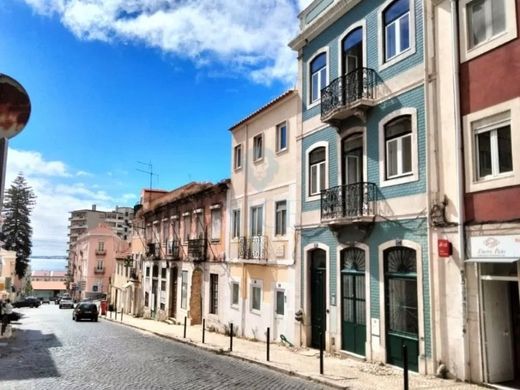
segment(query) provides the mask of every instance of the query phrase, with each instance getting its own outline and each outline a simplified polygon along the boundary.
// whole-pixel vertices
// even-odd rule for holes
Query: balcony
[[[372,107],[376,104],[377,94],[377,74],[373,69],[367,68],[358,68],[358,69],[337,78],[321,91],[321,119],[322,121],[333,125],[353,115],[357,115]]]
[[[96,249],[95,252],[96,255],[104,255],[106,254],[106,250],[104,249]]]
[[[188,240],[188,257],[193,261],[205,261],[206,259],[207,239],[203,238],[199,239],[192,239]]]
[[[376,214],[378,190],[376,184],[368,182],[360,182],[358,183],[338,186],[322,191],[321,196],[321,221],[333,225],[342,225],[355,223],[372,222]]]
[[[105,272],[105,267],[95,267],[94,270],[94,274],[104,274]]]
[[[168,242],[167,247],[167,256],[174,260],[179,260],[180,258],[180,241],[176,240]]]
[[[239,259],[252,260],[267,260],[267,236],[252,236],[250,237],[240,237],[239,241],[238,256]]]
[[[153,258],[153,260],[158,260],[161,258],[160,253],[160,244],[156,243],[148,243],[147,246],[147,250],[146,255]]]

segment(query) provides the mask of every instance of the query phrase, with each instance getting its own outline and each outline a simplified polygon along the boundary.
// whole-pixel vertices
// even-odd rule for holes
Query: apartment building
[[[299,206],[297,186],[298,155],[296,139],[298,131],[298,114],[300,110],[300,100],[296,90],[289,90],[242,120],[231,128],[232,147],[231,184],[228,197],[228,255],[229,278],[225,287],[227,322],[233,323],[237,333],[243,336],[265,341],[267,327],[270,328],[271,341],[279,341],[282,335],[293,343],[299,328],[295,320],[295,288],[299,273],[296,258],[297,236],[295,226]]]
[[[15,285],[16,280],[19,280],[16,274],[15,266],[16,262],[16,252],[12,251],[8,251],[0,247],[0,299],[8,299],[6,298],[14,299],[15,295],[16,286]]]
[[[142,288],[144,295],[144,316],[162,320],[169,318],[180,321],[187,317],[190,324],[201,324],[203,316],[208,326],[224,327],[221,317],[226,309],[221,307],[222,297],[222,286],[226,277],[224,243],[226,200],[229,180],[224,180],[216,184],[192,182],[176,189],[158,196],[144,204],[136,215],[143,220],[142,230],[146,246],[146,253],[143,262]]]
[[[302,284],[297,294],[304,316],[301,344],[316,348],[324,341],[326,349],[402,366],[402,345],[407,345],[410,368],[421,373],[433,373],[435,364],[432,358],[432,334],[429,265],[426,142],[424,26],[424,2],[416,0],[358,1],[314,0],[300,15],[300,33],[289,44],[298,53],[299,63],[298,87],[302,100],[302,123],[296,138],[301,151],[300,182],[301,214],[299,218]]]

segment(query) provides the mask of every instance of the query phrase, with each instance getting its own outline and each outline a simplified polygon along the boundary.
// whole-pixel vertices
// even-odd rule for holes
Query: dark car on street
[[[89,319],[96,322],[98,321],[98,313],[97,304],[90,302],[80,302],[76,307],[73,312],[72,319],[76,321],[83,319]]]
[[[36,308],[40,306],[40,304],[41,304],[39,299],[35,297],[30,296],[18,300],[13,303],[13,307],[19,308],[26,307]]]

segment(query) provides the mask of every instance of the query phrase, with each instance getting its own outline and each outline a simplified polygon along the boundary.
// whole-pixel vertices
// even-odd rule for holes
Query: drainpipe
[[[244,156],[244,165],[243,163],[244,171],[243,198],[242,205],[243,203],[243,221],[245,222],[244,227],[243,236],[247,232],[248,210],[248,196],[247,192],[248,188],[248,172],[249,166],[248,161],[248,150],[249,138],[248,125],[246,122],[245,127]],[[245,326],[246,300],[245,298],[248,290],[247,285],[247,275],[244,261],[242,261],[242,293],[241,322],[240,331],[242,336],[245,337]]]
[[[464,196],[464,182],[463,147],[461,133],[460,94],[459,71],[459,49],[458,10],[458,0],[451,0],[451,14],[452,30],[455,36],[452,55],[453,76],[452,79],[454,95],[454,112],[455,138],[457,154],[456,165],[459,214],[459,221],[457,230],[459,253],[461,284],[462,308],[462,318],[463,326],[462,330],[463,346],[463,372],[462,379],[468,381],[470,369],[469,364],[469,348],[467,302],[466,277],[465,266],[465,233],[464,229],[465,219]]]

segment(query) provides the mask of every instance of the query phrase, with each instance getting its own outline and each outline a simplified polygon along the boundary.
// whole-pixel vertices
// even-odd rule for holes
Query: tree
[[[3,219],[2,234],[5,249],[15,251],[16,255],[15,271],[19,279],[23,278],[27,270],[31,253],[32,243],[32,228],[30,222],[30,214],[36,202],[36,197],[32,189],[27,183],[21,172],[19,174],[6,192],[4,204],[2,212]]]

